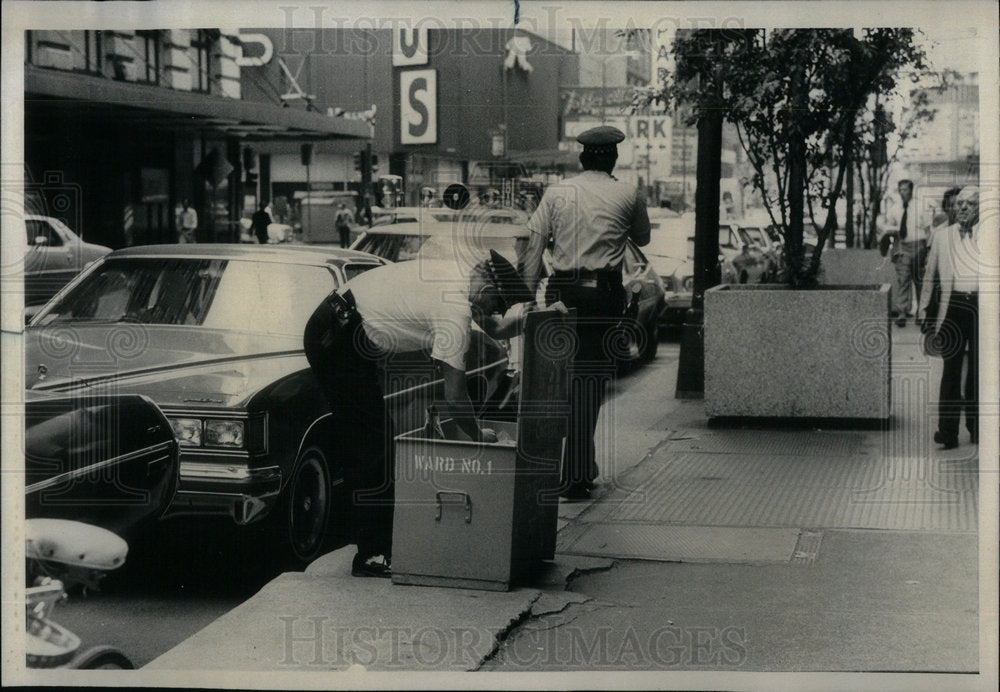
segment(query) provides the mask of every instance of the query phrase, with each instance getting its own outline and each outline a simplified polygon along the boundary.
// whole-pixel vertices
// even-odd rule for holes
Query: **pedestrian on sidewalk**
[[[577,348],[570,379],[571,400],[565,456],[563,466],[562,495],[570,500],[588,498],[599,473],[594,446],[594,434],[606,387],[615,372],[615,357],[609,350],[609,333],[623,318],[626,302],[622,279],[622,264],[628,237],[641,247],[650,241],[650,225],[646,207],[636,186],[617,181],[612,174],[617,158],[617,144],[625,139],[624,133],[614,127],[600,126],[583,132],[576,138],[584,147],[579,157],[584,172],[548,188],[528,224],[531,235],[523,262],[523,273],[530,289],[534,290],[541,278],[543,252],[550,243],[552,273],[547,283],[546,302],[560,301],[577,311]]]
[[[179,215],[178,243],[196,243],[197,239],[196,234],[198,226],[198,217],[197,213],[190,205],[189,200],[185,198],[182,204],[182,208]]]
[[[891,243],[892,260],[895,266],[897,281],[897,288],[892,313],[896,320],[896,325],[902,327],[906,325],[907,319],[913,316],[914,299],[919,303],[927,252],[927,230],[920,221],[919,211],[913,203],[913,181],[909,179],[901,179],[897,185],[898,196],[888,205],[883,224],[884,233],[879,245],[884,248]]]
[[[454,262],[419,260],[382,266],[361,274],[324,299],[308,321],[304,336],[304,352],[329,405],[349,497],[358,551],[351,566],[354,577],[389,577],[391,568],[393,505],[394,448],[391,424],[383,397],[381,371],[391,356],[430,349],[431,358],[444,383],[443,413],[450,416],[470,441],[497,442],[496,432],[479,426],[468,392],[465,370],[472,320],[493,338],[508,338],[519,333],[531,297],[514,267],[491,250],[490,257],[463,274]],[[461,286],[467,300],[454,300],[454,289]]]
[[[347,209],[345,203],[340,203],[335,218],[335,225],[339,235],[341,248],[345,248],[349,247],[350,241],[350,237],[351,227],[350,229],[351,214]]]
[[[948,450],[958,447],[961,412],[965,410],[965,420],[972,444],[978,444],[978,357],[979,193],[978,187],[965,187],[957,196],[955,202],[957,222],[936,233],[929,253],[927,269],[940,283],[940,296],[935,319],[931,322],[927,311],[931,304],[931,291],[922,297],[918,313],[922,328],[934,332],[944,361],[939,393],[938,429],[933,440]],[[963,362],[966,368],[963,397],[962,377]]]
[[[267,244],[269,239],[268,228],[272,221],[271,217],[267,211],[267,206],[266,202],[262,202],[257,210],[251,218],[251,229],[260,244]]]

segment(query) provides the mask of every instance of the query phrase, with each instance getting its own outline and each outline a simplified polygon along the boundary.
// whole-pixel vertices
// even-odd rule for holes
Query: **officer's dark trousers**
[[[394,490],[392,428],[381,391],[377,349],[366,336],[359,316],[355,313],[347,325],[339,325],[328,302],[324,301],[311,317],[306,327],[304,339],[305,353],[332,412],[334,438],[330,444],[334,462],[341,462],[346,487],[351,504],[353,531],[359,554],[364,558],[380,554],[389,557],[391,552]]]
[[[961,412],[965,409],[966,427],[974,437],[978,431],[978,294],[951,292],[945,319],[939,332],[944,360],[939,397],[939,431],[947,438],[956,439],[959,433]],[[962,368],[967,353],[968,357],[963,398],[962,385]]]
[[[570,411],[562,483],[566,487],[594,481],[600,475],[595,456],[594,435],[606,388],[614,376],[615,366],[611,345],[615,326],[622,320],[624,293],[619,274],[601,275],[596,287],[568,278],[552,277],[549,281],[546,298],[548,305],[560,299],[568,308],[575,308],[577,313],[576,328],[578,347],[570,375]],[[602,455],[607,462],[612,460],[613,450],[608,450]]]

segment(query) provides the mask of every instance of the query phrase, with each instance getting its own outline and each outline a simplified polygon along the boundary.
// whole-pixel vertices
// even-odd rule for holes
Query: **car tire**
[[[318,445],[311,445],[302,450],[296,462],[280,503],[280,510],[275,515],[280,543],[279,547],[283,560],[292,566],[303,567],[321,555],[327,547],[331,533],[331,519],[333,503],[333,485],[327,454]]]

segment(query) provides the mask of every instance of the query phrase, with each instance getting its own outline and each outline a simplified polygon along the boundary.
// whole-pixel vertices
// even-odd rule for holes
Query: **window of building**
[[[218,30],[197,30],[191,45],[195,55],[195,77],[193,85],[194,90],[206,93],[211,93],[211,67],[212,49],[218,36]]]
[[[102,39],[100,31],[84,31],[84,70],[88,72],[97,73],[101,72],[103,64],[101,52],[102,52]]]
[[[155,85],[159,85],[160,51],[160,38],[159,31],[136,31],[136,38],[137,47],[141,63],[138,73],[139,80]]]

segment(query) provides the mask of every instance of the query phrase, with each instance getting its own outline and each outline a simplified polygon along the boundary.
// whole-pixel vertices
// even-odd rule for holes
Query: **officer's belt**
[[[569,282],[577,286],[588,288],[596,288],[600,286],[619,285],[622,283],[622,275],[620,270],[597,270],[577,269],[579,270],[554,271],[552,275],[553,280],[560,282]]]

